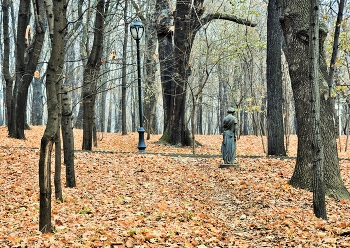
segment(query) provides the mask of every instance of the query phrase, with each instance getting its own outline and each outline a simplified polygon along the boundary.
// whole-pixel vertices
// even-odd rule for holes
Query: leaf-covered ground
[[[99,147],[93,152],[75,152],[77,188],[63,188],[64,203],[52,201],[52,224],[55,232],[51,234],[41,234],[38,229],[39,199],[38,174],[39,146],[44,127],[32,127],[31,131],[26,131],[27,140],[17,140],[8,138],[6,128],[0,127],[1,142],[0,149],[0,247],[214,247],[350,247],[350,202],[345,200],[337,201],[327,198],[327,212],[329,220],[325,221],[315,218],[312,209],[312,194],[306,191],[292,188],[287,184],[294,168],[296,152],[296,136],[291,137],[288,159],[268,158],[264,156],[261,138],[253,136],[241,137],[237,144],[239,168],[218,169],[218,165],[222,162],[220,155],[220,146],[222,138],[220,135],[196,136],[202,146],[196,148],[197,156],[186,156],[191,153],[191,148],[176,148],[158,144],[159,136],[154,135],[147,143],[147,153],[139,154],[136,147],[139,134],[133,133],[123,137],[119,134],[99,134]],[[350,169],[349,152],[339,152],[341,170],[346,186],[350,189]],[[76,150],[80,149],[82,137],[82,130],[75,130]],[[65,171],[63,166],[62,182],[65,183]],[[343,151],[345,146],[345,136],[341,142]]]

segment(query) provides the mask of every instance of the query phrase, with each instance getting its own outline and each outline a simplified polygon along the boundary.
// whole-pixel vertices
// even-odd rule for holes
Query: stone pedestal
[[[236,163],[230,164],[221,164],[220,163],[219,168],[228,168],[233,167],[238,168],[239,166],[239,164],[235,162]]]

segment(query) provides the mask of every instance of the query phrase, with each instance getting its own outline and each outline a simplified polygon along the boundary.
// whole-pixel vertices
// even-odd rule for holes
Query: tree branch
[[[202,21],[202,25],[204,25],[212,20],[217,19],[232,21],[236,23],[252,27],[254,27],[258,24],[245,19],[242,19],[234,15],[231,15],[223,13],[211,13],[213,14],[209,14],[203,17],[201,21]]]

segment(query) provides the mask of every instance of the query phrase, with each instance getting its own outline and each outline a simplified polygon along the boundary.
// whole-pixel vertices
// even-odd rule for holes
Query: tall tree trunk
[[[201,1],[195,1],[193,5],[190,1],[177,1],[176,6],[176,15],[174,21],[175,26],[174,37],[174,68],[175,70],[173,75],[174,85],[173,100],[174,104],[168,117],[167,124],[163,135],[162,140],[173,145],[191,145],[192,143],[188,128],[186,125],[185,115],[186,111],[186,99],[187,81],[191,71],[189,64],[189,59],[194,38],[199,28],[199,18],[203,14],[201,9],[198,8]]]
[[[29,21],[30,1],[21,0],[18,15],[17,39],[16,44],[16,80],[13,93],[12,103],[11,105],[12,109],[8,125],[10,138],[26,139],[24,134],[26,118],[26,112],[28,93],[28,89],[33,78],[39,58],[44,40],[45,36],[46,25],[44,21],[46,16],[44,2],[35,2],[34,6],[35,26],[35,34],[32,40],[26,39],[25,35]]]
[[[65,31],[67,21],[66,18],[66,1],[54,1],[53,6],[47,3],[47,7],[49,23],[54,19],[54,27],[50,26],[50,31],[54,33],[50,35],[52,47],[51,56],[48,65],[46,81],[47,106],[48,110],[48,119],[45,131],[41,140],[40,150],[39,169],[40,204],[39,221],[39,230],[44,233],[51,232],[51,181],[51,156],[53,145],[57,139],[58,132],[60,124],[59,121],[60,109],[58,97],[58,89],[60,89],[62,78],[62,70],[64,62],[64,57]],[[56,156],[60,156],[57,153]]]
[[[174,145],[178,144],[183,145],[191,145],[192,141],[189,132],[185,118],[186,110],[186,99],[188,79],[191,73],[189,62],[190,55],[194,39],[201,26],[214,19],[224,19],[250,26],[255,26],[256,24],[250,22],[224,13],[212,13],[202,17],[205,10],[204,4],[204,0],[186,0],[184,1],[177,1],[174,19],[174,43],[173,64],[174,70],[172,78],[173,82],[171,100],[173,103],[171,108],[169,108],[167,119],[164,121],[165,125],[165,129],[161,139],[165,142]]]
[[[310,5],[309,40],[309,72],[310,86],[311,108],[312,134],[313,166],[313,206],[316,217],[324,219],[327,219],[325,200],[324,179],[324,158],[322,137],[320,131],[320,103],[319,80],[319,6],[319,0],[312,0]]]
[[[10,42],[9,27],[10,23],[9,18],[10,3],[9,0],[3,0],[2,6],[3,16],[3,31],[4,49],[4,53],[2,69],[6,85],[5,90],[6,116],[6,118],[7,124],[11,118],[11,110],[12,94],[13,82],[14,80],[10,73]]]
[[[96,93],[97,84],[99,75],[99,71],[101,64],[101,58],[103,50],[104,21],[105,15],[108,9],[109,4],[109,0],[98,0],[96,8],[94,36],[93,46],[91,51],[86,65],[84,70],[83,85],[82,93],[83,109],[83,139],[82,150],[92,150],[93,132],[94,112]]]
[[[127,54],[128,36],[129,32],[128,31],[129,24],[128,22],[124,22],[124,35],[123,46],[122,65],[123,63],[122,70],[122,120],[122,135],[126,135],[127,133],[127,125],[126,121],[127,111],[126,104],[127,106],[127,100],[126,96],[127,92],[127,80],[126,76],[127,72],[126,73],[127,61]],[[127,20],[128,8],[128,1],[125,1],[124,10],[124,20]]]
[[[147,26],[147,29],[145,33],[146,48],[145,57],[145,61],[144,100],[144,112],[145,128],[147,132],[147,140],[150,140],[150,135],[155,133],[156,131],[155,127],[156,121],[155,117],[156,113],[156,108],[158,96],[159,95],[156,77],[157,65],[157,57],[155,56],[157,43],[157,17],[160,16],[156,6],[156,10],[155,14],[150,11],[146,14],[146,20],[151,20]],[[150,10],[157,4],[156,1],[152,0],[149,5]]]
[[[268,155],[286,156],[286,153],[284,143],[283,113],[283,94],[282,81],[281,58],[282,31],[279,20],[281,6],[278,5],[279,0],[269,0],[268,7],[267,32],[267,71],[266,75],[267,79],[267,112],[268,134]]]
[[[309,68],[304,64],[308,64],[309,58],[308,40],[309,40],[308,30],[310,1],[306,0],[294,1],[289,1],[285,0],[283,6],[281,21],[284,36],[286,43],[286,54],[294,97],[297,123],[298,145],[298,151],[296,165],[290,184],[295,187],[312,190],[313,165],[311,127],[312,129],[309,84]],[[320,100],[321,110],[320,129],[322,137],[324,150],[324,160],[325,168],[324,177],[326,194],[337,199],[350,199],[350,195],[343,183],[340,173],[334,126],[332,102],[328,97],[327,72],[327,68],[324,55],[323,44],[327,34],[326,30],[320,27],[320,53],[319,64],[320,68],[319,79]]]

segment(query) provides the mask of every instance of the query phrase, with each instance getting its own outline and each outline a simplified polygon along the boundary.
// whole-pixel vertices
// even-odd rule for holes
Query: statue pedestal
[[[221,164],[220,163],[219,168],[228,168],[233,167],[238,168],[239,166],[239,164],[235,162],[236,163],[230,164]]]

